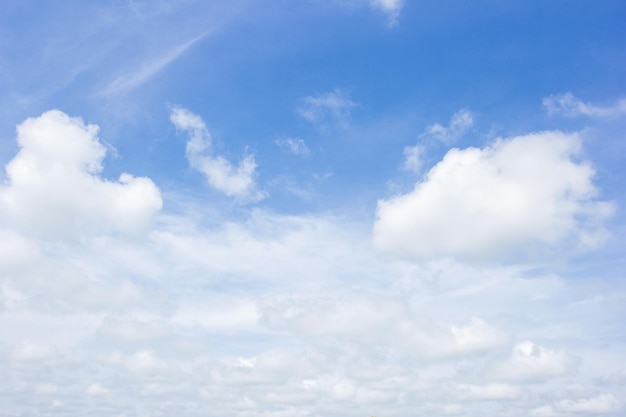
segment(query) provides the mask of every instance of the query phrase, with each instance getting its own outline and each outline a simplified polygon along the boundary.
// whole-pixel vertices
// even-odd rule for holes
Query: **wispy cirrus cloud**
[[[622,115],[626,115],[626,99],[621,99],[612,105],[608,106],[599,106],[586,103],[576,97],[570,92],[566,93],[553,95],[544,98],[542,102],[543,106],[549,115],[562,116],[569,118],[573,118],[583,116],[595,118],[607,118],[616,117]]]
[[[99,92],[98,95],[107,96],[124,93],[132,90],[150,81],[156,75],[166,67],[174,62],[194,45],[208,35],[211,31],[207,31],[170,49],[153,59],[147,60],[127,73],[117,77]]]
[[[310,155],[310,150],[303,139],[299,138],[295,138],[287,137],[288,138],[276,139],[275,144],[285,151],[297,156],[305,157]]]
[[[451,116],[448,126],[444,126],[438,123],[435,123],[427,127],[421,135],[424,138],[432,138],[440,141],[448,145],[452,144],[462,137],[472,126],[474,122],[472,114],[468,109],[461,109]]]
[[[358,105],[350,99],[349,95],[346,91],[339,89],[335,89],[332,91],[313,95],[302,98],[300,104],[296,110],[299,115],[320,129],[336,128],[341,129],[347,128],[350,123],[352,109]]]

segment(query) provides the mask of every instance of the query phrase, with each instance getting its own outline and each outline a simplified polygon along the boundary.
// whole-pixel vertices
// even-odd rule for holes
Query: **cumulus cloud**
[[[597,106],[586,103],[576,97],[570,92],[569,93],[552,95],[544,98],[542,102],[543,106],[549,115],[555,115],[573,118],[583,116],[598,118],[607,118],[614,117],[626,114],[626,99],[621,99],[612,106]]]
[[[357,104],[351,100],[346,92],[340,89],[336,89],[329,92],[308,96],[302,99],[300,104],[297,109],[297,113],[302,117],[320,129],[336,128],[342,129],[348,127],[352,110]]]
[[[214,154],[211,149],[211,136],[203,120],[198,116],[184,108],[177,107],[172,109],[170,119],[175,126],[189,135],[189,139],[186,145],[186,157],[191,167],[204,174],[209,185],[215,189],[229,196],[250,201],[257,201],[263,199],[265,195],[257,189],[255,178],[257,165],[253,156],[249,155],[239,162],[238,166],[234,166],[222,156]]]
[[[553,311],[576,298],[572,285],[553,275],[528,278],[519,266],[469,266],[451,259],[422,262],[387,256],[373,250],[362,225],[328,215],[280,215],[255,208],[244,219],[214,221],[203,202],[202,209],[185,205],[179,213],[163,213],[148,234],[137,240],[122,233],[104,234],[82,241],[70,240],[54,246],[36,236],[23,236],[20,223],[9,221],[0,230],[0,365],[4,371],[0,389],[9,399],[2,410],[11,415],[36,414],[50,404],[41,402],[42,395],[78,409],[79,415],[97,415],[104,408],[120,415],[132,403],[139,412],[156,408],[170,415],[200,416],[207,413],[201,404],[212,403],[220,414],[236,416],[379,415],[382,409],[387,416],[503,414],[503,410],[521,416],[538,404],[548,403],[559,417],[570,415],[558,408],[565,397],[557,386],[564,380],[554,379],[542,384],[524,384],[532,379],[511,372],[512,363],[536,369],[514,355],[495,362],[510,343],[510,334],[541,332],[548,326],[558,326],[560,340],[571,341],[568,352],[582,340],[601,340],[607,314],[598,303],[576,305],[576,330]],[[609,361],[603,348],[601,361],[586,353],[587,368]],[[595,397],[576,396],[569,408],[583,407],[582,400]],[[546,326],[528,318],[543,318],[549,315],[550,323]],[[593,380],[584,375],[572,374],[582,384]],[[203,124],[199,117],[194,125],[202,132]],[[615,385],[615,398],[623,392]],[[58,405],[58,414],[68,411]],[[619,325],[617,317],[609,325]]]
[[[299,138],[283,138],[275,141],[276,144],[282,149],[294,155],[303,157],[310,155],[310,150],[303,139]]]
[[[159,190],[150,179],[123,173],[117,181],[109,181],[101,178],[102,164],[106,151],[98,137],[98,126],[86,125],[80,118],[73,118],[58,110],[51,110],[38,117],[28,119],[17,127],[17,141],[20,149],[18,153],[6,166],[7,183],[0,188],[0,209],[6,217],[32,232],[62,234],[112,230],[135,233],[146,228],[154,215],[161,209],[162,201]]]
[[[566,239],[586,249],[598,246],[607,235],[602,222],[612,214],[613,204],[596,199],[598,192],[593,183],[595,173],[590,164],[579,160],[581,142],[578,135],[555,131],[536,133],[497,141],[484,148],[451,149],[444,157],[411,192],[378,202],[377,217],[374,227],[374,241],[378,248],[421,257],[446,256],[489,259],[505,257],[522,252],[527,255],[541,247],[555,248]]]
[[[455,142],[463,136],[470,129],[474,122],[471,112],[465,109],[461,109],[452,115],[452,116],[447,127],[438,123],[428,126],[421,135],[422,137],[435,139],[449,145]]]
[[[524,341],[514,346],[511,356],[504,361],[495,365],[493,369],[494,375],[505,380],[518,381],[537,381],[552,377],[562,376],[571,371],[576,366],[577,362],[574,358],[564,352],[551,350],[537,345],[529,341]]]

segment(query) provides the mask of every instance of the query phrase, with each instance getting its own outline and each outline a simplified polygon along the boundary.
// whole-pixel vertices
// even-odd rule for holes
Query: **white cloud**
[[[611,203],[594,200],[598,192],[593,184],[594,170],[589,164],[578,160],[581,144],[577,134],[567,134],[558,131],[538,133],[500,140],[485,148],[452,149],[444,157],[411,192],[378,202],[377,217],[374,227],[374,241],[378,248],[424,257],[439,256],[454,256],[474,258],[490,258],[527,255],[544,247],[555,247],[567,240],[585,248],[593,248],[601,243],[606,234],[601,224],[614,211]]]
[[[333,90],[333,91],[306,97],[302,99],[300,104],[297,109],[297,113],[302,117],[321,129],[326,129],[332,127],[342,129],[348,127],[352,109],[357,105],[349,97],[345,91],[338,89]]]
[[[11,359],[18,361],[35,361],[47,359],[58,355],[58,353],[54,346],[48,344],[36,342],[29,340],[23,340],[22,342],[12,348],[9,354]]]
[[[299,156],[307,156],[310,154],[310,150],[303,139],[299,138],[283,138],[275,141],[276,144],[282,149],[294,155]]]
[[[257,201],[266,196],[256,188],[255,178],[257,165],[252,155],[247,156],[235,167],[221,155],[212,155],[211,148],[211,136],[203,120],[185,108],[176,107],[171,112],[170,119],[175,126],[189,135],[189,139],[186,146],[186,156],[191,167],[204,174],[209,185],[219,191],[231,197],[235,197],[244,200]]]
[[[160,192],[150,179],[123,173],[116,182],[99,178],[106,150],[98,140],[98,127],[94,125],[85,125],[81,119],[70,117],[57,109],[43,113],[40,117],[27,119],[17,127],[17,141],[21,151],[6,165],[8,183],[0,189],[0,209],[5,216],[31,232],[57,235],[80,234],[111,229],[124,232],[135,233],[148,227],[154,214],[160,210],[162,203]]]
[[[110,392],[110,390],[104,387],[101,384],[97,383],[96,383],[89,385],[86,391],[87,394],[93,396],[99,396],[108,395]]]
[[[585,398],[567,399],[561,400],[549,405],[545,405],[531,410],[531,415],[538,417],[564,417],[574,415],[615,415],[623,410],[623,404],[613,394],[600,394],[595,396]]]
[[[589,398],[572,400],[570,399],[559,402],[556,406],[556,408],[566,413],[583,414],[593,415],[604,414],[611,414],[621,411],[622,407],[619,401],[611,394],[602,394]]]
[[[169,415],[201,416],[207,412],[200,404],[213,403],[216,414],[240,417],[335,415],[354,417],[365,415],[525,415],[537,405],[548,404],[555,417],[563,417],[587,410],[602,410],[595,387],[567,396],[565,384],[593,385],[596,376],[609,373],[611,363],[619,363],[619,344],[615,344],[607,358],[605,330],[619,328],[620,316],[611,310],[622,300],[574,303],[605,294],[602,285],[589,287],[585,280],[565,280],[555,274],[534,272],[523,266],[468,265],[452,260],[417,261],[385,255],[372,249],[369,226],[332,215],[280,215],[255,208],[234,219],[203,200],[174,197],[176,212],[160,212],[148,232],[138,237],[109,232],[116,225],[103,221],[101,235],[58,243],[22,234],[23,226],[9,218],[0,231],[0,365],[4,371],[0,389],[10,400],[2,404],[6,414],[63,414],[69,408],[82,415],[123,414],[131,403],[136,413],[157,409]],[[584,362],[579,372],[533,384],[558,368],[543,362],[560,363],[561,353],[539,347],[539,360],[528,359],[523,349],[497,363],[515,333],[535,341],[538,333],[546,334]],[[202,133],[205,128],[201,119],[189,117],[190,146],[205,152]],[[623,387],[611,386],[614,398],[623,398]],[[516,372],[517,368],[535,369],[534,377]],[[53,412],[48,407],[53,400],[66,405]]]
[[[99,359],[105,364],[114,366],[118,366],[129,371],[134,374],[143,375],[148,374],[160,374],[168,372],[171,369],[167,362],[160,358],[151,350],[143,349],[145,350],[140,350],[131,355],[126,355],[117,351],[104,355]]]
[[[626,99],[621,99],[613,105],[604,107],[600,106],[595,106],[584,102],[576,97],[570,92],[563,94],[552,95],[543,99],[542,103],[549,115],[557,115],[572,118],[582,116],[601,118],[605,118],[614,117],[626,114]]]
[[[416,348],[425,356],[431,358],[450,358],[468,356],[486,352],[492,349],[498,348],[508,343],[509,338],[505,333],[490,325],[480,318],[474,317],[467,324],[459,326],[432,321],[417,321],[400,323],[397,330],[397,337],[404,335],[405,343],[410,347]]]
[[[405,147],[404,149],[405,161],[403,167],[405,170],[417,173],[420,172],[423,166],[423,159],[425,151],[424,147],[420,145],[416,145],[411,147]]]
[[[438,123],[428,126],[421,135],[423,137],[436,139],[448,145],[452,144],[462,137],[471,127],[474,121],[471,113],[465,109],[461,109],[452,115],[448,126],[446,127]]]
[[[524,341],[514,346],[511,356],[506,360],[495,365],[493,369],[494,376],[505,380],[516,381],[537,381],[552,377],[556,377],[564,375],[573,370],[578,362],[572,357],[564,352],[551,350],[537,345],[529,341]]]
[[[172,48],[161,55],[151,60],[145,62],[137,69],[127,74],[117,77],[102,90],[98,93],[101,95],[110,95],[122,93],[132,90],[146,83],[162,70],[173,62],[195,44],[206,36],[208,32],[206,32]]]
[[[456,388],[460,397],[463,398],[473,400],[512,400],[520,397],[522,390],[516,386],[505,384],[489,384],[485,385],[465,384],[458,384]]]
[[[401,11],[404,5],[404,0],[370,0],[370,5],[374,8],[379,10],[385,13],[388,17],[389,24],[392,25],[396,24],[399,17]]]
[[[268,300],[260,306],[261,322],[273,329],[287,329],[309,337],[328,337],[350,340],[359,343],[368,344],[375,343],[381,346],[389,344],[415,353],[426,358],[451,358],[477,354],[502,346],[508,342],[508,336],[479,318],[473,318],[469,323],[459,326],[423,317],[414,317],[403,301],[380,297],[373,299],[365,297],[346,297],[339,299],[310,300],[306,299],[296,299]]]

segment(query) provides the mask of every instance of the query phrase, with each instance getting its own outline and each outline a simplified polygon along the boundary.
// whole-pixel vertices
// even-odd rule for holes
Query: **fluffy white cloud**
[[[613,117],[626,114],[626,99],[621,99],[612,106],[597,106],[586,103],[576,97],[570,92],[563,94],[552,95],[543,99],[542,103],[549,115],[557,115],[572,118],[580,116],[584,116],[602,118]]]
[[[257,166],[253,156],[249,155],[239,162],[237,167],[233,166],[229,161],[222,156],[211,154],[211,136],[203,120],[185,108],[176,107],[171,112],[170,119],[175,126],[189,135],[189,139],[186,145],[186,157],[191,167],[204,174],[209,185],[219,191],[231,197],[235,197],[243,200],[256,201],[261,200],[265,195],[257,189],[255,181],[255,171]]]
[[[31,232],[49,234],[83,234],[95,231],[114,230],[133,233],[143,230],[148,226],[154,214],[160,210],[162,203],[159,191],[151,180],[143,177],[137,178],[125,173],[120,176],[118,181],[109,181],[98,177],[102,170],[102,161],[106,152],[98,138],[98,127],[94,125],[85,125],[80,118],[72,118],[57,109],[43,113],[40,117],[28,119],[17,127],[17,139],[20,151],[6,166],[7,184],[0,188],[0,210],[5,216]]]
[[[297,109],[297,113],[302,117],[321,129],[327,129],[332,127],[341,129],[348,127],[352,110],[357,104],[351,100],[346,92],[340,89],[336,89],[329,92],[308,96],[302,99],[300,104]]]
[[[377,217],[374,227],[374,241],[378,248],[424,257],[439,256],[451,256],[483,258],[505,257],[514,253],[527,255],[544,247],[555,247],[566,239],[583,248],[592,248],[601,243],[606,234],[601,224],[613,211],[613,204],[595,200],[598,193],[592,181],[595,174],[590,164],[579,160],[581,142],[578,136],[555,131],[538,133],[500,140],[485,148],[452,149],[444,157],[411,192],[378,202]]]
[[[438,123],[428,126],[421,135],[422,137],[435,139],[449,145],[453,143],[459,139],[470,129],[474,121],[471,112],[465,109],[461,109],[452,115],[448,126],[446,127]]]
[[[551,350],[537,345],[529,341],[524,341],[514,346],[511,356],[506,360],[495,365],[492,371],[496,377],[506,380],[517,381],[535,381],[564,375],[575,368],[577,361],[565,352]]]
[[[294,155],[299,156],[307,156],[310,154],[310,150],[303,139],[299,138],[285,138],[274,141],[282,149]]]

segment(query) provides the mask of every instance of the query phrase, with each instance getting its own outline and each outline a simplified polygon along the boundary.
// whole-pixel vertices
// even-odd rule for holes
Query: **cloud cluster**
[[[518,266],[470,265],[449,259],[421,260],[389,256],[371,247],[369,227],[330,215],[282,215],[258,209],[248,210],[243,218],[208,218],[213,215],[183,203],[178,213],[161,213],[159,189],[146,177],[138,188],[122,192],[128,184],[101,179],[104,149],[97,139],[97,128],[53,111],[19,125],[20,150],[7,167],[9,175],[2,195],[22,195],[22,184],[36,185],[29,197],[12,200],[28,215],[23,222],[6,213],[0,234],[0,350],[2,410],[5,414],[95,415],[151,412],[158,415],[261,417],[329,415],[447,416],[496,415],[524,416],[619,415],[624,384],[600,382],[598,376],[610,376],[622,355],[621,345],[600,351],[583,344],[603,338],[599,322],[616,329],[619,321],[603,303],[582,303],[590,296],[588,286]],[[542,164],[535,152],[549,153],[543,163],[558,163],[552,176],[568,165],[571,171],[561,174],[575,183],[592,179],[592,170],[567,152],[574,138],[563,134],[565,150],[548,152],[555,144],[540,134],[536,142],[524,137],[501,142],[476,152],[487,173],[502,173],[488,164],[510,152]],[[75,217],[62,223],[67,228],[78,222],[80,239],[50,240],[44,232],[57,217],[38,218],[30,212],[30,204],[47,206],[57,216],[70,209]],[[185,111],[178,120],[190,136],[186,149],[204,155],[210,150],[204,121]],[[116,197],[142,208],[143,234],[127,233],[122,221],[111,214]],[[83,211],[75,194],[64,192],[59,184],[80,184],[79,191],[98,200],[102,206]],[[576,390],[563,391],[563,378],[576,378]],[[53,206],[46,190],[57,187]],[[530,154],[506,147],[516,144]],[[519,166],[521,179],[530,175]]]
[[[229,196],[249,201],[257,201],[262,199],[266,196],[256,188],[255,178],[257,165],[252,155],[247,156],[235,167],[226,159],[222,156],[214,154],[211,149],[211,136],[203,120],[188,110],[180,107],[174,107],[170,115],[170,119],[175,126],[189,135],[189,139],[186,146],[186,157],[191,167],[204,174],[209,185],[219,191]]]
[[[489,259],[536,252],[539,248],[554,247],[567,239],[582,248],[595,248],[606,235],[601,223],[613,212],[613,204],[596,199],[598,191],[593,183],[594,171],[590,164],[578,160],[581,144],[577,135],[555,131],[543,132],[499,140],[485,148],[452,149],[444,157],[411,192],[388,199],[379,201],[374,229],[374,241],[379,248],[421,257],[444,256]]]

